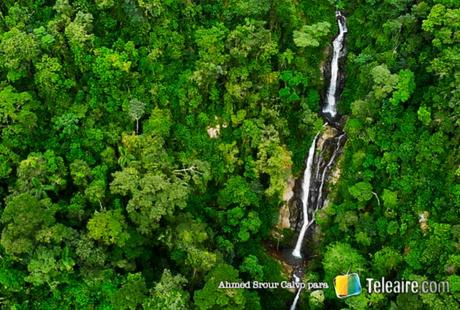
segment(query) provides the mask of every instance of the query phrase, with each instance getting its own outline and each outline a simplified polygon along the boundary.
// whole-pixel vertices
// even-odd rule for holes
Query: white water
[[[316,144],[319,132],[315,137],[309,150],[302,186],[302,198],[301,196],[303,211],[303,224],[297,240],[296,245],[292,253],[294,257],[302,258],[301,251],[303,240],[306,232],[310,225],[314,223],[315,212],[322,207],[322,192],[326,177],[327,172],[334,163],[335,159],[339,152],[341,142],[345,135],[343,134],[338,137],[335,149],[330,159],[321,174],[320,185],[316,202],[316,208],[312,211],[313,218],[309,221],[308,207],[311,181],[312,177],[312,167],[314,159]],[[338,11],[336,11],[336,16],[339,29],[339,33],[333,42],[333,55],[331,63],[331,76],[327,96],[326,103],[323,107],[322,114],[328,114],[333,118],[337,116],[336,96],[338,80],[339,60],[343,46],[344,37],[347,30],[345,17]],[[320,172],[320,166],[323,160],[322,155],[324,150],[322,149],[320,153],[320,159],[317,163],[316,173],[313,177],[314,180],[318,180]],[[297,291],[290,310],[295,310],[302,291],[300,287]],[[300,282],[300,278],[294,272],[294,278],[296,283]]]
[[[294,300],[290,308],[290,310],[295,310],[296,308],[297,303],[300,296],[301,290],[303,289],[299,288],[297,292]]]
[[[310,224],[308,212],[308,206],[309,194],[311,178],[312,171],[312,167],[316,145],[316,143],[319,133],[315,137],[310,147],[307,159],[306,168],[304,172],[304,176],[302,186],[302,196],[301,201],[302,199],[303,215],[303,224],[300,232],[298,237],[296,245],[292,253],[293,256],[300,258],[302,257],[300,252],[304,236],[307,229]]]
[[[297,303],[300,296],[300,295],[302,288],[299,288],[297,291],[295,298],[290,308],[290,310],[295,310],[296,308]],[[295,283],[299,283],[301,279],[296,275],[294,273],[293,277],[294,276]]]
[[[318,194],[317,204],[315,210],[321,209],[322,205],[321,198],[322,200],[322,192],[325,181],[326,174],[334,162],[339,150],[342,139],[346,136],[343,134],[338,137],[338,138],[335,150],[328,163],[324,169],[321,178]]]
[[[317,180],[319,177],[320,171],[319,167],[320,167],[323,161],[323,157],[324,149],[323,147],[319,155],[318,156],[319,159],[318,160],[316,167],[317,167],[316,170],[315,180]]]
[[[339,28],[339,34],[333,42],[333,55],[331,63],[331,74],[329,86],[327,93],[327,97],[326,104],[322,111],[325,114],[329,114],[333,118],[337,115],[336,96],[336,92],[338,80],[338,68],[339,60],[343,44],[344,37],[347,30],[345,21],[345,17],[341,15],[340,11],[336,11],[336,15]]]

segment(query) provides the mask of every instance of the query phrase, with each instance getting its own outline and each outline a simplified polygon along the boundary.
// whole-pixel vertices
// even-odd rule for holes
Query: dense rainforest
[[[335,13],[336,7],[348,16],[346,82],[339,106],[348,139],[337,165],[341,179],[331,187],[328,205],[317,214],[317,226],[303,281],[326,281],[332,286],[322,294],[303,292],[298,309],[458,309],[460,302],[460,161],[458,142],[460,138],[460,10],[458,0],[295,0],[227,0],[221,1],[163,0],[1,0],[0,13],[0,308],[8,309],[288,309],[295,294],[285,289],[248,290],[218,288],[220,281],[286,281],[290,277],[269,244],[292,246],[293,230],[275,231],[288,179],[301,176],[309,143],[324,124],[319,113],[325,86],[322,69],[329,58],[331,41],[337,32]],[[449,294],[362,294],[343,300],[336,299],[331,279],[350,270],[368,278],[450,281]]]

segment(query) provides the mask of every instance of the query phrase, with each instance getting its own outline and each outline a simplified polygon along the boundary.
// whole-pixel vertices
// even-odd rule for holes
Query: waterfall
[[[329,172],[334,164],[336,159],[340,152],[345,136],[338,124],[334,120],[337,115],[337,110],[338,86],[340,82],[339,75],[339,59],[344,56],[343,45],[345,37],[345,33],[347,33],[346,20],[340,11],[336,11],[336,17],[339,29],[339,33],[333,42],[333,53],[331,61],[331,73],[330,80],[322,110],[322,114],[329,124],[327,127],[335,127],[335,132],[332,137],[328,134],[322,135],[322,141],[319,154],[319,158],[315,161],[315,154],[317,141],[320,133],[315,136],[309,150],[306,162],[306,166],[301,186],[301,197],[303,216],[303,223],[297,239],[295,247],[292,252],[292,256],[298,258],[302,258],[301,252],[303,240],[308,229],[315,221],[315,213],[323,207],[323,189]],[[294,279],[297,284],[301,281],[303,270],[302,262],[297,267],[293,274]],[[301,294],[302,289],[298,288],[290,310],[295,310]],[[335,139],[335,144],[326,143],[330,139]],[[313,207],[309,207],[309,202],[316,205]]]
[[[322,112],[325,114],[329,114],[333,119],[337,114],[337,110],[336,101],[337,93],[336,95],[338,81],[339,61],[340,57],[343,56],[341,53],[343,46],[344,37],[347,32],[346,21],[345,17],[341,15],[340,11],[336,11],[336,16],[339,28],[339,33],[333,42],[333,55],[331,63],[331,73],[329,87],[327,93],[326,100],[326,104],[323,108]]]
[[[294,300],[290,308],[290,310],[295,310],[297,305],[298,300],[300,296],[301,290],[303,289],[299,288],[301,289],[298,289]]]
[[[304,174],[302,186],[302,197],[301,197],[303,212],[303,224],[294,249],[291,254],[297,258],[301,258],[301,250],[303,239],[308,228],[314,221],[314,213],[318,208],[321,202],[323,186],[326,176],[327,171],[334,162],[343,135],[338,138],[337,147],[332,157],[322,172],[320,183],[320,188],[318,193],[319,197],[316,201],[316,207],[312,213],[313,214],[313,218],[309,220],[309,215],[308,211],[310,188],[312,176],[312,167],[316,142],[319,132],[315,137],[309,151],[306,167]],[[323,109],[323,114],[329,114],[333,119],[337,114],[337,110],[336,103],[339,65],[339,59],[341,56],[345,34],[347,30],[345,22],[346,20],[338,10],[336,16],[339,29],[339,33],[333,42],[333,56],[331,62],[331,76],[327,94],[326,103]],[[319,169],[316,170],[316,179],[318,179],[319,173]],[[320,162],[319,161],[318,166],[319,168]]]
[[[311,179],[312,171],[312,167],[316,145],[316,143],[319,133],[315,137],[310,147],[308,155],[306,164],[306,168],[304,172],[302,187],[302,199],[303,217],[303,224],[301,230],[299,234],[295,248],[292,253],[293,256],[300,258],[302,257],[300,252],[304,236],[306,231],[308,227],[311,223],[309,220],[308,210],[309,196]]]
[[[318,193],[318,197],[316,206],[315,211],[322,208],[322,202],[321,200],[322,198],[322,193],[326,175],[329,170],[334,162],[336,157],[338,154],[341,144],[342,141],[345,136],[345,134],[341,134],[338,138],[336,144],[336,148],[335,146],[334,152],[329,161],[324,169],[321,177],[319,190]]]
[[[300,287],[297,291],[296,295],[292,304],[290,308],[290,310],[295,310],[296,308],[297,303],[300,296],[301,290],[301,288]],[[294,273],[294,277],[295,283],[299,283],[301,279],[296,275]]]

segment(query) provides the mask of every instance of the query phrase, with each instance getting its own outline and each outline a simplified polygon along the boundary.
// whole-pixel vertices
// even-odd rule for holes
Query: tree
[[[22,192],[29,192],[33,193],[38,197],[45,196],[46,191],[51,191],[56,192],[66,186],[66,179],[67,171],[63,159],[52,151],[48,150],[44,154],[38,153],[30,153],[27,158],[20,163],[17,173],[18,178],[17,189]]]
[[[169,229],[161,238],[167,247],[171,249],[171,256],[177,263],[191,268],[191,278],[194,279],[197,274],[209,271],[215,266],[218,260],[218,256],[217,254],[207,250],[206,245],[211,239],[209,235],[208,227],[203,223],[194,220],[191,214],[189,213],[178,217],[177,223],[175,221],[175,229]]]
[[[184,208],[187,195],[187,187],[180,181],[176,182],[172,181],[162,174],[147,173],[141,178],[137,180],[138,184],[138,188],[133,189],[130,193],[131,197],[127,206],[128,215],[133,221],[139,225],[139,230],[146,234],[151,233],[152,229],[157,228],[161,218],[166,215],[172,215],[175,207]],[[114,173],[114,180],[111,184],[111,191],[115,194],[120,194],[124,193],[123,178],[124,174],[121,172]]]
[[[224,45],[224,39],[228,31],[228,29],[221,23],[217,23],[217,24],[207,29],[205,28],[197,29],[194,36],[195,37],[195,41],[198,47],[198,54],[200,58],[196,64],[196,68],[192,75],[193,81],[200,87],[207,89],[217,80],[218,76],[223,74],[224,63],[226,62],[227,57],[224,53],[225,46]]]
[[[390,70],[388,69],[386,65],[380,65],[375,67],[371,71],[372,76],[374,82],[373,93],[376,99],[381,99],[385,98],[393,91],[396,86],[398,82],[398,76],[394,74],[391,74]]]
[[[320,22],[310,25],[304,25],[300,31],[294,31],[293,35],[294,39],[294,43],[299,47],[318,47],[320,44],[320,39],[325,36],[330,32],[330,27],[331,27],[330,23],[326,22]]]
[[[6,125],[12,122],[18,121],[18,114],[25,110],[30,110],[29,105],[32,100],[32,96],[26,92],[17,93],[13,86],[9,85],[0,90],[0,96],[1,103],[0,110],[0,122],[5,125]]]
[[[115,244],[122,247],[126,242],[129,238],[129,234],[126,232],[127,226],[125,222],[124,216],[122,214],[120,209],[112,210],[100,212],[96,212],[92,218],[89,221],[87,225],[88,229],[88,235],[89,237],[102,242],[108,245]]]
[[[235,204],[242,207],[246,207],[252,205],[259,205],[260,201],[258,196],[252,189],[249,183],[243,178],[239,176],[236,176],[229,179],[225,185],[225,186],[219,193],[218,202],[221,207],[226,208],[230,206]]]
[[[325,273],[325,279],[328,283],[332,283],[332,279],[338,275],[340,275],[355,272],[361,275],[365,269],[365,259],[359,254],[357,250],[351,247],[348,243],[336,242],[336,243],[329,245],[326,249],[322,263]]]
[[[25,32],[15,27],[10,30],[3,33],[0,39],[0,60],[1,66],[7,70],[7,79],[13,82],[25,76],[30,68],[31,61],[39,54],[38,45],[33,35]]]
[[[206,276],[205,280],[206,282],[204,286],[201,290],[197,290],[194,294],[194,305],[199,309],[213,309],[217,307],[220,309],[241,309],[248,305],[247,302],[248,295],[247,291],[241,289],[225,288],[219,288],[220,282],[240,282],[238,275],[238,271],[228,264],[223,263],[218,265]],[[260,307],[257,303],[252,305],[256,309]]]
[[[385,247],[375,253],[373,259],[373,268],[376,275],[388,277],[391,271],[396,271],[402,261],[402,257],[397,251],[389,247]]]
[[[382,197],[384,202],[384,206],[391,209],[396,208],[398,205],[397,193],[386,189],[384,189]]]
[[[142,102],[137,99],[131,99],[129,103],[129,114],[132,119],[136,122],[136,133],[139,133],[139,121],[145,113],[145,103]]]
[[[58,285],[66,280],[65,274],[73,269],[75,262],[69,255],[69,248],[66,247],[62,249],[56,246],[52,247],[39,246],[27,266],[29,274],[25,279],[26,281],[31,283],[35,286],[39,286],[46,284],[52,290],[56,289]]]
[[[143,309],[161,309],[182,310],[189,309],[189,302],[190,297],[188,292],[183,289],[183,288],[188,282],[186,278],[179,274],[174,275],[167,269],[165,269],[159,282],[155,284],[154,288],[151,292],[151,296],[143,302]]]
[[[152,112],[149,118],[145,123],[143,127],[145,134],[154,134],[160,136],[158,137],[166,138],[169,136],[171,127],[173,124],[172,116],[169,110],[164,110],[156,108]]]
[[[50,201],[46,199],[40,200],[28,193],[22,193],[9,199],[3,212],[0,219],[3,224],[3,229],[1,237],[1,244],[7,253],[13,255],[31,254],[36,246],[36,237],[39,232],[55,222],[54,216],[54,212],[50,205]]]
[[[94,179],[85,190],[85,195],[89,202],[93,204],[99,205],[100,208],[103,209],[103,200],[105,196],[106,188],[106,181],[102,179]]]
[[[430,124],[431,120],[431,114],[429,110],[429,109],[426,108],[428,107],[420,106],[417,112],[418,118],[425,126],[428,126]]]
[[[401,70],[398,75],[398,82],[396,86],[396,90],[393,95],[390,101],[394,106],[402,102],[406,102],[414,91],[416,86],[414,81],[415,77],[413,72],[409,70]]]
[[[88,165],[85,161],[77,159],[70,164],[70,174],[72,177],[74,184],[78,186],[82,186],[83,188],[87,186],[89,178],[91,177],[91,171]]]
[[[241,272],[245,272],[249,274],[251,279],[260,281],[262,280],[264,275],[262,266],[259,263],[257,257],[253,255],[248,255],[250,256],[245,257],[239,269],[240,269]]]
[[[361,202],[365,202],[371,199],[373,195],[372,194],[372,186],[370,183],[366,182],[359,182],[349,188],[349,191],[351,195],[359,201]]]
[[[44,55],[41,59],[35,66],[37,71],[35,74],[35,82],[40,93],[43,97],[49,100],[58,100],[58,99],[67,101],[68,100],[65,95],[70,88],[74,85],[74,81],[65,78],[62,74],[63,69],[61,64],[57,58]]]
[[[147,289],[145,282],[141,273],[130,273],[122,280],[122,284],[120,288],[116,291],[112,298],[112,307],[115,309],[127,309],[134,310],[138,308],[143,303],[146,298]]]

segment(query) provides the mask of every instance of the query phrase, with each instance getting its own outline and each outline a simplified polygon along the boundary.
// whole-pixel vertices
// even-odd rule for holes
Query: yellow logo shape
[[[359,277],[359,275],[355,273],[350,274],[336,276],[333,281],[337,297],[340,298],[344,298],[357,295],[361,293],[362,289]]]

